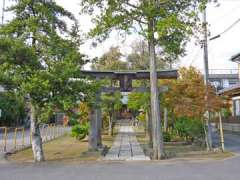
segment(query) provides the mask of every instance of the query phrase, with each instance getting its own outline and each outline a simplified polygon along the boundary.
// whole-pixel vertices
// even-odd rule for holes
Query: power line
[[[219,34],[209,39],[210,41],[218,38],[223,34],[227,32],[233,28],[234,26],[240,22],[240,18],[238,19],[231,25],[222,32]]]
[[[221,35],[225,33],[231,29],[238,23],[240,22],[240,17],[239,19],[234,22],[234,23],[221,33],[218,35]]]
[[[231,14],[235,12],[235,10],[239,9],[240,7],[240,6],[236,6],[238,7],[235,7],[230,10],[216,19],[214,20],[213,21],[211,24],[216,24],[221,21],[222,21],[222,19]]]
[[[190,64],[191,67],[193,63],[198,59],[200,55],[199,54],[201,50],[201,48],[199,47],[197,47],[197,50],[193,57]]]

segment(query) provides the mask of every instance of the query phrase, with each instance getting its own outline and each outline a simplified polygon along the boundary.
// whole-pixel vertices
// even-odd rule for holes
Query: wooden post
[[[7,127],[3,128],[5,129],[4,134],[4,152],[8,151],[7,150]]]
[[[55,134],[56,132],[55,126],[56,127],[54,123],[53,126],[53,140],[56,136]]]
[[[149,121],[148,123],[149,120],[148,113],[146,110],[145,114],[145,118],[144,131],[146,137],[148,137],[148,125]]]
[[[54,137],[54,130],[53,126],[55,125],[51,124],[51,139],[55,138]]]
[[[224,142],[224,136],[222,123],[222,119],[221,112],[219,112],[219,123],[220,135],[220,139],[222,151],[226,150],[225,149]]]
[[[164,108],[164,132],[167,132],[168,124],[168,112],[167,108]]]
[[[26,129],[22,128],[22,145],[23,147],[25,143],[24,138],[25,140],[25,130]]]
[[[14,149],[18,148],[17,147],[17,139],[16,141],[17,135],[17,128],[15,128],[14,135]]]
[[[30,127],[30,144],[32,144],[32,131]]]
[[[2,128],[3,132],[2,141],[3,141],[2,146],[3,144],[3,151],[6,152],[7,136],[7,127],[0,127],[0,131]]]
[[[172,123],[171,127],[172,125],[172,131],[174,128],[174,122],[175,124],[174,117],[174,109],[172,107],[171,114],[171,125]]]
[[[56,125],[56,136],[57,138],[59,134],[58,133],[58,125]]]

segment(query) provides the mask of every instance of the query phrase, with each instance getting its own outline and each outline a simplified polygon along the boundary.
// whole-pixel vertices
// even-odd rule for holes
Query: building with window
[[[218,91],[223,89],[231,87],[239,83],[239,76],[238,69],[226,69],[228,70],[222,69],[213,69],[215,70],[210,70],[209,79],[209,80],[214,87],[215,85],[215,87]]]
[[[239,81],[235,81],[237,82],[230,85],[227,87],[223,87],[223,89],[219,90],[218,93],[219,95],[227,97],[231,102],[232,106],[232,114],[235,118],[236,117],[240,116],[240,85]],[[230,60],[234,62],[238,63],[238,72],[237,77],[239,80],[240,76],[240,53],[231,58]]]

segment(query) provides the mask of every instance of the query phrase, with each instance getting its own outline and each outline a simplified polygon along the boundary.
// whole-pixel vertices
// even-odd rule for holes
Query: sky
[[[240,52],[240,21],[239,23],[232,28],[232,29],[225,33],[219,38],[209,42],[209,69],[237,69],[237,64],[229,61],[230,57]],[[210,37],[220,34],[222,32],[230,26],[236,21],[240,18],[240,0],[219,0],[220,6],[216,6],[216,4],[212,3],[209,4],[207,10],[207,20],[209,24]],[[140,38],[138,35],[134,35],[128,36],[124,39],[119,36],[117,32],[113,32],[110,37],[110,38],[96,47],[91,47],[91,40],[89,40],[83,44],[80,48],[81,52],[88,55],[91,58],[99,56],[108,51],[111,46],[120,46],[122,53],[125,54],[130,53],[130,46],[132,42]],[[183,66],[194,66],[201,70],[203,69],[203,51],[200,47],[195,45],[193,37],[187,45],[186,56],[182,57],[177,65],[176,63],[176,68]],[[57,3],[65,8],[74,14],[79,21],[81,32],[87,33],[94,25],[91,21],[91,17],[86,15],[79,15],[80,9],[80,0],[56,0]],[[5,21],[11,18],[11,14],[5,14]],[[2,4],[3,0],[0,0],[1,4],[0,7],[2,15]],[[9,4],[8,0],[7,0],[6,4]],[[87,65],[86,68],[90,68]]]

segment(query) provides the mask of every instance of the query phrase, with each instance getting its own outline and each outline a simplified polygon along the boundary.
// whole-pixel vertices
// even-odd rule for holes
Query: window
[[[214,81],[210,83],[217,89],[221,86],[219,85],[221,85],[219,81]]]
[[[228,88],[229,87],[229,83],[228,79],[223,79],[222,82],[223,88]]]
[[[233,115],[236,116],[240,116],[240,98],[239,100],[240,97],[237,97],[233,98]]]

